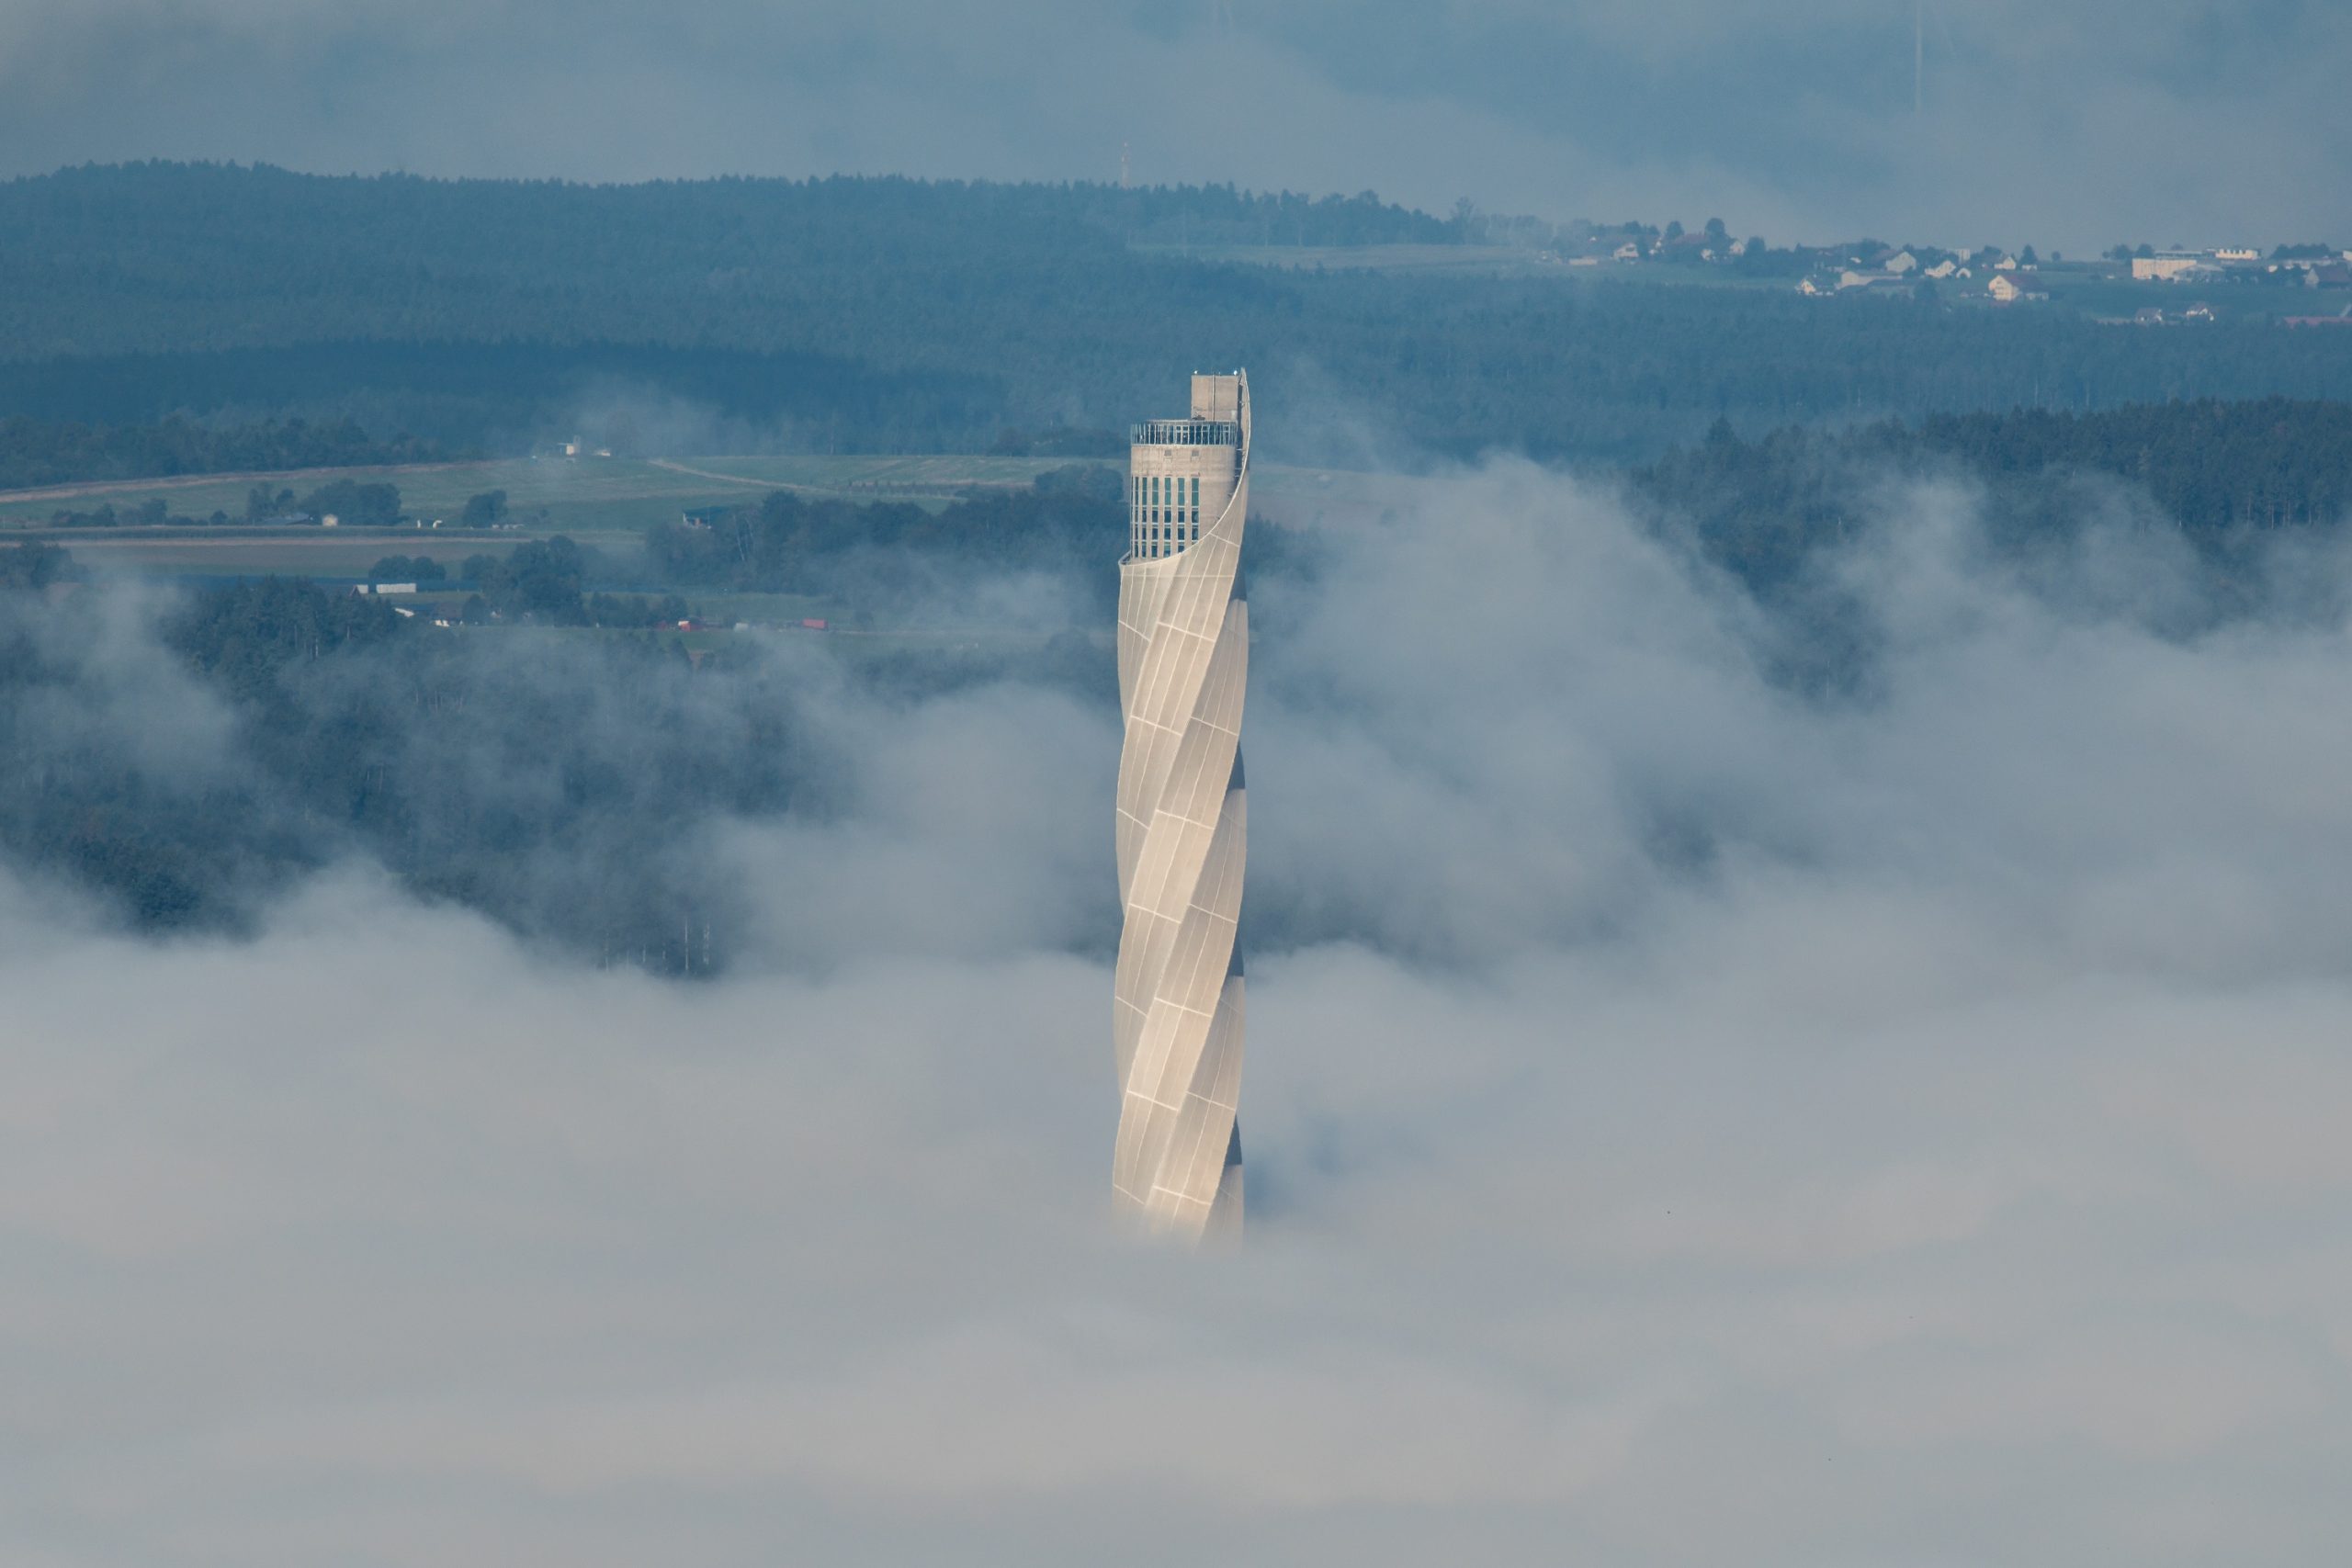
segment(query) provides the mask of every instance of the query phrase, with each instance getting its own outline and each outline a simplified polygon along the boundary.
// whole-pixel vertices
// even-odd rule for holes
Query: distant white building
[[[2259,251],[2249,247],[2223,247],[2213,252],[2213,260],[2224,265],[2246,265],[2257,263],[2260,259]]]
[[[2132,263],[2132,276],[2135,281],[2178,281],[2199,274],[2215,270],[2203,255],[2196,253],[2170,252],[2145,257],[2134,257]]]
[[[1917,258],[1907,250],[1904,250],[1888,258],[1883,265],[1883,269],[1887,274],[1900,276],[1915,270],[1918,265]]]
[[[1931,278],[1941,279],[1951,277],[1961,272],[1958,263],[1949,257],[1924,270],[1923,276]]]
[[[2030,273],[2008,272],[1996,275],[1989,283],[1987,292],[1997,302],[2008,304],[2024,300],[2045,299],[2049,298],[2046,287]]]

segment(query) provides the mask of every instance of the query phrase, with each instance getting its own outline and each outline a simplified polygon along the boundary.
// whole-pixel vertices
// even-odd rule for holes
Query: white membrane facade
[[[1143,423],[1133,429],[1130,549],[1120,564],[1118,661],[1125,733],[1117,790],[1116,852],[1124,919],[1114,988],[1114,1054],[1122,1099],[1113,1171],[1116,1207],[1147,1229],[1188,1238],[1240,1229],[1243,1189],[1237,1109],[1243,1045],[1243,976],[1236,936],[1244,874],[1246,809],[1238,741],[1248,665],[1248,618],[1238,568],[1248,502],[1250,415],[1245,374],[1193,376],[1190,418]]]

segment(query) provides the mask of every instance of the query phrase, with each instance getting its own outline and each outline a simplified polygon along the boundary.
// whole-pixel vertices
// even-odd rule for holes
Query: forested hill
[[[1639,459],[1698,437],[1719,416],[1751,434],[1791,423],[2222,396],[2352,396],[2352,334],[2233,324],[2165,332],[2103,326],[2062,308],[1998,310],[1920,299],[1807,299],[1789,290],[1496,276],[1295,271],[1190,260],[1151,248],[1170,237],[1321,243],[1443,243],[1452,223],[1374,200],[874,179],[730,180],[619,186],[306,176],[264,168],[152,164],[78,169],[0,186],[0,414],[102,424],[152,423],[175,412],[208,420],[356,419],[372,438],[497,450],[616,422],[642,444],[853,449],[982,448],[1004,427],[1114,429],[1179,395],[1186,370],[1249,365],[1269,458],[1334,462],[1517,448],[1546,458]]]
[[[916,311],[895,336],[970,338],[949,325],[957,314],[1036,309],[1093,289],[1081,279],[1119,275],[1130,243],[1154,236],[1346,244],[1449,239],[1444,222],[1375,199],[1250,195],[1221,187],[1125,191],[1115,187],[919,181],[900,178],[741,179],[599,186],[548,182],[308,176],[273,168],[154,164],[83,168],[0,184],[0,356],[212,349],[362,338],[421,341],[645,342],[766,351],[806,349],[882,310]]]
[[[2338,526],[2352,517],[2352,403],[2269,398],[2233,402],[2205,400],[2078,413],[2032,410],[1933,417],[1911,426],[1890,422],[1835,433],[1794,426],[1746,441],[1720,424],[1702,441],[1632,470],[1631,488],[1674,525],[1689,526],[1711,555],[1762,592],[1793,581],[1816,552],[1851,538],[1883,507],[1886,479],[1954,478],[1976,487],[1995,542],[2018,551],[2064,544],[2093,520],[2122,514],[2137,524],[2177,531],[2209,561],[2243,559],[2278,530]]]

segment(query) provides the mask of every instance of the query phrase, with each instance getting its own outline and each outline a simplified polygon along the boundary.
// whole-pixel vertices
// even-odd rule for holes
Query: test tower
[[[1243,964],[1236,939],[1246,856],[1246,804],[1239,741],[1249,654],[1248,618],[1239,564],[1248,504],[1251,417],[1245,373],[1193,375],[1189,418],[1142,422],[1132,428],[1130,547],[1120,564],[1118,665],[1125,728],[1117,790],[1116,855],[1124,919],[1114,986],[1114,1056],[1122,1100],[1114,1163],[1114,1202],[1145,1229],[1189,1239],[1240,1230],[1244,1181],[1237,1115],[1244,1033]]]

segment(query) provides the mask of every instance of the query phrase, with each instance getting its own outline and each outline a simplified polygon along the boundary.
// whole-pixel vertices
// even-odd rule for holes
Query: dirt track
[[[767,491],[785,489],[816,491],[819,487],[776,480],[766,480],[722,473],[689,467],[668,459],[648,458],[649,466],[692,477]]]

